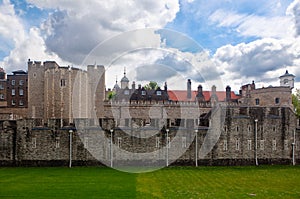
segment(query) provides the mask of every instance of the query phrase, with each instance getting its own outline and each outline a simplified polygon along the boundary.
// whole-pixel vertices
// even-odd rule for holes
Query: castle
[[[254,82],[242,86],[239,94],[233,93],[228,85],[225,91],[218,91],[214,85],[210,91],[203,91],[201,84],[196,91],[191,90],[191,80],[187,79],[187,90],[169,90],[166,82],[163,88],[147,89],[140,85],[136,86],[134,81],[130,87],[125,71],[120,86],[116,83],[112,90],[105,88],[105,66],[88,65],[86,70],[70,67],[62,67],[53,61],[40,62],[28,60],[28,72],[17,71],[6,80],[2,73],[0,84],[7,90],[3,92],[4,97],[0,102],[1,106],[0,137],[1,135],[0,158],[2,165],[66,165],[71,163],[79,165],[96,164],[104,164],[113,166],[124,165],[146,165],[153,164],[158,165],[181,164],[196,165],[200,164],[209,165],[233,165],[256,164],[296,164],[300,158],[300,131],[291,100],[291,91],[294,86],[294,76],[287,71],[280,78],[280,86],[273,87],[257,88]],[[19,79],[22,74],[23,82]]]

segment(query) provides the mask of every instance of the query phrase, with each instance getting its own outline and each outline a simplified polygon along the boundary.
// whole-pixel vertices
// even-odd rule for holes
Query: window
[[[284,140],[284,150],[288,150],[288,140]]]
[[[223,143],[223,150],[226,151],[228,150],[227,141],[228,140],[224,140]]]
[[[238,137],[236,140],[236,150],[239,150],[240,149],[240,145]]]
[[[24,105],[23,100],[19,100],[19,106],[23,106]]]
[[[248,125],[248,133],[251,133],[251,125]]]
[[[67,86],[66,85],[66,80],[65,79],[61,79],[61,87]]]
[[[3,90],[4,88],[3,84],[0,84],[0,90]]]
[[[264,140],[260,140],[260,150],[264,150]]]
[[[272,150],[275,151],[276,149],[276,139],[273,139],[272,144]]]
[[[186,148],[186,137],[182,137],[182,148]]]
[[[124,93],[125,95],[129,95],[129,90],[125,90]]]
[[[142,95],[146,95],[146,91],[142,91],[141,93]]]
[[[22,96],[24,95],[24,93],[23,89],[19,89],[19,95]]]
[[[117,138],[118,142],[117,142],[119,149],[121,146],[122,138],[120,137]]]
[[[236,127],[236,131],[238,132],[239,131],[239,127],[237,125]]]
[[[0,94],[0,99],[4,99],[4,94]]]
[[[89,143],[88,137],[84,137],[84,147],[87,148],[88,148],[88,141]]]
[[[161,96],[161,91],[157,91],[156,94],[159,96]]]
[[[258,98],[256,99],[255,100],[255,104],[258,105],[259,105],[260,102]]]
[[[280,102],[280,98],[275,98],[275,104],[279,104]]]
[[[248,141],[248,145],[246,146],[248,146],[248,150],[251,150],[252,145],[251,147],[252,144],[252,140],[249,139]]]
[[[55,148],[60,148],[60,138],[58,137],[56,137],[55,144]]]
[[[127,117],[125,120],[125,126],[128,127],[129,127],[129,119]]]
[[[16,104],[15,100],[12,100],[12,105],[14,106]]]
[[[32,138],[32,148],[36,148],[36,138]]]
[[[170,141],[170,137],[167,137],[167,148],[170,148],[171,144]]]
[[[12,89],[11,93],[14,97],[15,93],[15,89]]]
[[[159,148],[160,146],[160,137],[156,137],[156,148]]]
[[[15,85],[15,80],[12,80],[11,83],[11,85]]]
[[[20,80],[19,83],[20,86],[24,85],[24,80]]]
[[[284,79],[284,85],[286,85],[290,82],[289,81],[288,79]]]

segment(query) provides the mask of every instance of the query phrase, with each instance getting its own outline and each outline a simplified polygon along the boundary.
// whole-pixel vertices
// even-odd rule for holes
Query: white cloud
[[[300,36],[300,1],[298,0],[294,0],[294,2],[290,4],[288,8],[286,13],[289,15],[293,16],[295,24],[294,27],[296,31],[296,35]]]
[[[285,16],[278,16],[274,17],[266,16],[262,16],[236,13],[236,12],[219,9],[212,14],[209,18],[210,22],[216,24],[220,27],[228,27],[233,29],[241,35],[244,36],[251,36],[265,38],[265,37],[280,38],[292,37],[293,27],[293,22],[291,17]]]
[[[14,10],[14,6],[10,4],[8,0],[4,0],[2,5],[1,3],[0,6],[0,35],[3,39],[8,40],[12,40],[14,44],[24,40],[25,36],[25,34],[21,20],[17,17],[15,12]]]
[[[8,73],[14,70],[19,69],[27,70],[26,62],[28,58],[32,58],[38,60],[45,60],[54,59],[59,62],[64,63],[55,53],[47,52],[44,41],[40,34],[40,30],[35,27],[30,28],[29,32],[26,32],[24,26],[20,17],[16,15],[13,5],[8,1],[4,0],[0,7],[0,34],[4,40],[10,41],[9,40],[13,41],[13,48],[10,52],[8,56],[3,59],[0,63],[1,67],[2,65]]]
[[[29,2],[41,8],[46,8],[57,9],[43,25],[43,31],[47,32],[46,43],[48,49],[58,54],[62,58],[75,63],[80,64],[88,53],[98,44],[106,39],[124,32],[135,29],[152,27],[159,28],[163,27],[175,18],[176,14],[179,10],[179,5],[178,1],[169,0],[157,1],[146,0],[140,1],[116,1],[118,0],[102,1],[94,0],[87,3],[84,1],[60,1],[56,0],[52,1],[44,1],[30,0]],[[145,38],[151,40],[151,38]]]
[[[5,57],[3,61],[2,60],[1,65],[5,66],[5,71],[10,72],[17,69],[22,69],[27,70],[26,60],[30,58],[34,60],[55,60],[59,63],[66,63],[58,57],[55,53],[47,52],[43,38],[40,35],[39,29],[37,28],[31,28],[28,34],[28,35],[25,36],[24,40],[17,42],[15,48],[11,51],[10,52],[9,56]]]
[[[219,70],[225,71],[222,77],[226,81],[232,81],[236,85],[240,85],[254,80],[267,83],[275,83],[279,75],[281,75],[289,67],[291,72],[296,74],[299,67],[300,53],[299,38],[281,39],[282,40],[267,38],[258,40],[248,43],[249,44],[242,43],[235,46],[227,45],[219,48],[214,55],[214,59],[218,66]]]

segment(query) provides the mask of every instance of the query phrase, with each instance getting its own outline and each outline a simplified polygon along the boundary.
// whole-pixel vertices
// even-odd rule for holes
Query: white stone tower
[[[285,71],[287,72],[283,75],[279,77],[280,81],[280,86],[286,87],[290,87],[292,90],[294,87],[294,80],[295,76],[293,74],[289,74],[288,71],[288,70]]]
[[[121,80],[121,89],[129,88],[129,85],[128,87],[129,83],[129,80],[126,76],[126,70],[124,67],[124,76]]]

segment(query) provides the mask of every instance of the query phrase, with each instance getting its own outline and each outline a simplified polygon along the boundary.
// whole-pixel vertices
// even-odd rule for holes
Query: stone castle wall
[[[296,119],[292,111],[288,108],[270,107],[266,108],[250,107],[227,107],[222,109],[225,119],[221,129],[220,136],[217,140],[211,136],[219,129],[206,126],[172,125],[161,128],[157,125],[143,126],[115,126],[117,122],[108,118],[100,118],[101,129],[95,120],[80,119],[75,120],[76,128],[67,126],[63,127],[62,119],[48,120],[47,126],[41,126],[41,121],[36,119],[11,121],[0,121],[0,165],[45,165],[50,166],[63,165],[67,166],[70,158],[70,130],[74,130],[71,143],[73,164],[80,165],[110,164],[112,147],[114,165],[132,163],[140,161],[151,161],[166,162],[167,152],[169,162],[175,164],[195,165],[196,153],[199,165],[234,165],[255,164],[255,133],[257,124],[257,155],[259,163],[264,164],[276,163],[281,164],[292,164],[292,144],[294,140],[294,130],[296,141],[295,152],[296,162],[300,163],[300,130],[296,125]],[[209,123],[213,126],[220,121],[210,119]],[[211,150],[207,143],[216,141]],[[113,145],[109,144],[112,134]],[[204,153],[205,147],[208,147],[208,153]],[[165,129],[169,128],[168,137]],[[166,148],[168,142],[170,148]],[[114,129],[111,134],[110,128]],[[197,129],[197,143],[196,140],[196,133]]]

